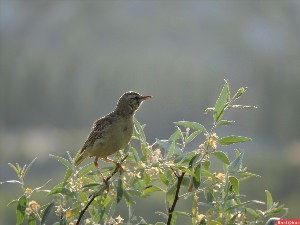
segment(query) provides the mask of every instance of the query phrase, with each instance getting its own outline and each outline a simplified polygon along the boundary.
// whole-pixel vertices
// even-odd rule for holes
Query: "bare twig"
[[[171,208],[168,209],[168,218],[167,225],[170,225],[172,220],[173,213],[178,200],[179,200],[179,193],[182,181],[184,177],[185,173],[186,172],[182,172],[182,174],[180,176],[175,173],[175,171],[173,171],[175,175],[176,176],[178,181],[176,189],[175,197],[172,205]]]
[[[96,194],[100,192],[97,192],[91,195],[89,200],[85,207],[81,210],[80,214],[76,223],[76,225],[80,225],[79,224],[83,216],[90,205],[98,195],[99,194]],[[108,182],[119,170],[119,168],[124,161],[125,161],[128,156],[127,154],[126,156],[124,156],[121,160],[119,164],[118,162],[115,169],[111,174],[111,175],[107,177],[104,181],[104,183],[108,183]]]

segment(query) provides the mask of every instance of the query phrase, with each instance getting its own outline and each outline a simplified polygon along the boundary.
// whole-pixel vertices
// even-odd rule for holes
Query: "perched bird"
[[[107,157],[121,149],[125,148],[129,142],[132,136],[134,127],[133,118],[135,113],[143,101],[152,98],[152,96],[143,96],[138,93],[130,91],[123,94],[120,98],[114,111],[103,117],[95,121],[93,125],[92,130],[86,140],[77,157],[75,157],[75,165],[77,166],[87,157],[95,157],[94,164],[97,170],[99,169],[98,164],[98,158],[101,158],[105,160],[111,162],[115,162]]]

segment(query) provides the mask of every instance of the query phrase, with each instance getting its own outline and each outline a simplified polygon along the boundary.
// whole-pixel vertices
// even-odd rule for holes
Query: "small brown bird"
[[[87,157],[96,157],[94,163],[95,167],[99,170],[98,163],[98,157],[102,158],[108,162],[115,162],[107,157],[121,149],[125,148],[129,142],[132,136],[134,127],[133,117],[135,113],[143,101],[152,98],[152,96],[143,96],[138,93],[130,91],[123,94],[120,98],[114,111],[103,117],[94,122],[92,129],[84,144],[75,160],[75,165],[77,166]]]

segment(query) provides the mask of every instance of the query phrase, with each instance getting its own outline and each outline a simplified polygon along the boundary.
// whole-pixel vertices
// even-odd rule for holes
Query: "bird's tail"
[[[74,162],[75,166],[77,166],[87,157],[86,154],[85,155],[83,151],[81,154],[75,156],[75,161]]]

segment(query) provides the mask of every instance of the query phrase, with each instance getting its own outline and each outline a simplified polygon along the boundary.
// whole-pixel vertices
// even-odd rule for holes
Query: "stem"
[[[172,220],[173,213],[178,200],[179,200],[179,193],[182,181],[184,177],[185,173],[186,172],[181,172],[183,173],[179,176],[176,176],[178,180],[175,196],[173,203],[171,207],[171,208],[168,209],[168,216],[169,214],[168,218],[167,225],[170,225]]]
[[[93,194],[92,194],[89,201],[88,202],[85,207],[81,210],[80,214],[76,223],[76,225],[80,225],[79,224],[83,216],[90,205],[98,195],[97,196],[97,192]],[[121,159],[120,163],[118,163],[119,165],[117,165],[115,169],[110,176],[109,176],[105,179],[104,183],[108,183],[109,180],[118,172],[119,168],[119,166],[121,166],[121,165],[125,160],[128,156],[127,154],[125,157]]]

